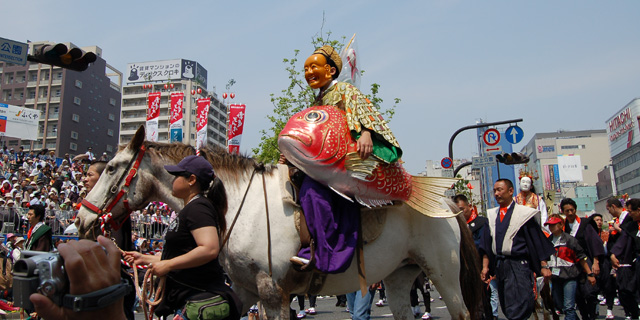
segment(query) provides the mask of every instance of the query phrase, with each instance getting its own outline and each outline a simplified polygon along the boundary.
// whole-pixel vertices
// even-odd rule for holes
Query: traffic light
[[[92,52],[84,52],[78,48],[74,48],[68,49],[66,45],[61,43],[54,45],[44,45],[34,48],[34,54],[28,56],[28,60],[34,62],[56,66],[76,71],[83,71],[87,69],[89,64],[95,62],[97,58],[96,54]]]
[[[508,153],[500,154],[496,155],[496,160],[501,163],[508,165],[521,164],[530,162],[529,161],[529,157],[522,153],[517,153],[513,152],[515,153]]]

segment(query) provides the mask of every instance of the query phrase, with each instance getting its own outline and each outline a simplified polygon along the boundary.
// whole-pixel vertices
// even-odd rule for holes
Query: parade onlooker
[[[488,280],[490,271],[494,269],[498,286],[498,294],[502,310],[507,319],[526,319],[534,312],[534,273],[544,276],[546,280],[550,279],[551,273],[547,265],[547,260],[555,251],[552,244],[545,236],[540,225],[536,222],[536,216],[540,216],[538,210],[516,204],[513,200],[513,183],[507,179],[499,179],[494,185],[494,197],[500,206],[487,211],[489,227],[485,233],[485,240],[481,248],[483,255],[483,267],[481,275],[483,281]]]

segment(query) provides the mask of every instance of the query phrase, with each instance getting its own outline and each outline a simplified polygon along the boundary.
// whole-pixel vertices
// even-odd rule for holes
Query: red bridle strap
[[[110,216],[105,219],[100,219],[101,223],[101,229],[104,229],[104,223],[108,222],[114,230],[118,230],[130,215],[132,211],[129,206],[127,195],[129,187],[132,181],[137,175],[138,169],[147,148],[143,145],[139,149],[135,162],[131,165],[125,180],[125,182],[118,193],[106,207],[104,210],[96,206],[85,199],[81,202],[83,206],[102,217],[105,213]],[[126,212],[126,216],[119,225],[114,219],[111,219],[110,214],[113,208],[124,196],[123,205]]]

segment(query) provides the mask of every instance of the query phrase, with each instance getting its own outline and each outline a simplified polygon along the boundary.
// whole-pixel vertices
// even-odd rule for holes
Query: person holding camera
[[[52,229],[44,223],[45,215],[45,207],[41,204],[30,206],[27,217],[30,227],[27,236],[27,241],[25,246],[26,250],[37,251],[43,251],[48,252],[53,249]]]
[[[208,300],[204,313],[210,315],[201,317],[208,320],[213,314],[219,319],[239,319],[241,304],[225,282],[223,272],[217,258],[220,251],[220,237],[226,229],[225,213],[227,209],[226,193],[222,182],[216,178],[212,165],[202,156],[191,155],[186,157],[176,165],[165,166],[165,169],[175,177],[172,187],[172,195],[183,200],[184,207],[170,225],[165,236],[165,243],[162,255],[144,255],[139,252],[125,252],[125,259],[130,263],[149,266],[148,271],[157,276],[166,276],[165,294],[155,312],[159,316],[178,315],[192,320],[198,317],[198,304]]]
[[[120,270],[120,250],[108,239],[100,235],[97,242],[87,240],[73,241],[61,244],[58,249],[61,257],[64,261],[64,265],[69,282],[69,294],[77,296],[88,296],[121,285]],[[49,298],[39,293],[30,294],[30,300],[33,304],[38,315],[44,319],[77,320],[82,319],[103,320],[126,320],[123,309],[123,304],[121,295],[114,303],[106,303],[89,311],[74,311],[69,308],[57,305]]]

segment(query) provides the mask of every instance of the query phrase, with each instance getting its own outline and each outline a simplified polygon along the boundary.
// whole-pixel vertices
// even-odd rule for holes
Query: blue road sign
[[[18,42],[4,38],[0,38],[0,61],[3,61],[15,64],[22,65],[26,65],[27,59],[27,55],[28,45],[25,43]]]
[[[441,164],[442,168],[447,169],[451,168],[453,164],[453,160],[451,158],[447,157],[446,157],[441,160]]]
[[[523,139],[524,135],[524,131],[520,127],[516,125],[511,125],[513,126],[508,127],[506,131],[505,130],[505,135],[508,142],[512,144],[516,144],[520,142]]]

